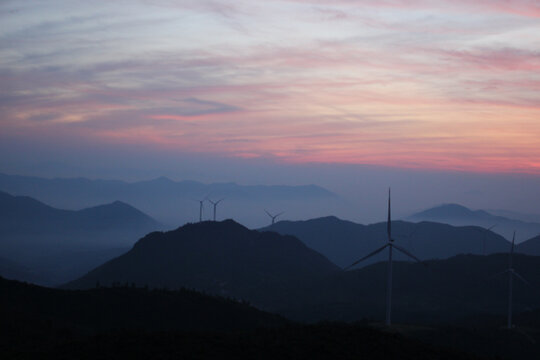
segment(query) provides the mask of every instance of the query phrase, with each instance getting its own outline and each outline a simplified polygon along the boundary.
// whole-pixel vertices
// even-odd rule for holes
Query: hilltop
[[[139,240],[129,252],[102,265],[81,278],[65,285],[69,288],[91,288],[98,282],[107,286],[115,282],[132,282],[139,286],[164,287],[172,288],[187,287],[210,293],[247,300],[263,308],[276,308],[285,303],[302,289],[321,278],[337,272],[339,268],[320,254],[309,248],[293,236],[284,236],[271,232],[261,232],[250,230],[231,220],[219,222],[210,221],[185,225],[173,231],[151,233]]]

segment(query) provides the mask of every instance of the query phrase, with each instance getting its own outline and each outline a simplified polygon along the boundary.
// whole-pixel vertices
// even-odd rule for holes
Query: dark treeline
[[[7,359],[71,359],[130,358],[134,359],[157,358],[165,359],[181,357],[195,358],[282,359],[484,359],[492,357],[514,359],[536,359],[540,353],[540,311],[518,314],[516,321],[524,325],[511,332],[498,326],[505,320],[502,316],[464,319],[460,324],[437,326],[398,325],[387,331],[368,320],[350,324],[330,322],[307,325],[292,322],[278,316],[259,311],[244,302],[212,296],[185,289],[174,290],[139,288],[121,285],[109,288],[102,287],[86,290],[63,290],[46,288],[0,278],[0,315],[2,319],[0,338],[0,357]]]

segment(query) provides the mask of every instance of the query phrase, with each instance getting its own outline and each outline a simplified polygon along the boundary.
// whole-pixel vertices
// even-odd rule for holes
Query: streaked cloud
[[[23,137],[51,135],[51,147],[63,136],[97,142],[121,142],[178,149],[182,151],[242,157],[274,158],[290,162],[340,162],[426,168],[495,171],[540,172],[538,147],[534,142],[539,136],[540,92],[540,7],[535,1],[450,1],[434,0],[336,1],[280,0],[261,3],[249,1],[142,1],[92,2],[55,0],[46,2],[2,2],[0,8],[0,129],[6,134]]]

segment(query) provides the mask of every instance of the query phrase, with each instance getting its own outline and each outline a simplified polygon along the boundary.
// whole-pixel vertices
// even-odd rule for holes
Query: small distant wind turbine
[[[284,213],[285,212],[281,212],[275,215],[273,215],[266,210],[265,209],[266,214],[270,217],[272,221],[271,224],[273,225],[275,223],[275,219]]]
[[[221,199],[215,202],[209,199],[208,200],[213,206],[213,221],[216,221],[216,210],[217,206],[220,202],[224,200],[224,198]]]
[[[199,222],[203,222],[202,221],[203,212],[204,202],[206,199],[201,199],[203,200],[198,200],[198,201],[200,205],[200,211],[199,218]]]
[[[509,268],[500,274],[507,273],[509,277],[508,282],[508,311],[507,328],[510,329],[512,328],[512,312],[513,290],[513,276],[514,276],[526,284],[530,285],[522,276],[517,273],[513,267],[513,256],[515,240],[515,230],[514,232],[511,247],[509,254]]]
[[[386,301],[386,317],[385,324],[390,327],[391,323],[391,311],[392,289],[392,251],[394,248],[404,254],[420,263],[423,262],[406,250],[394,244],[394,240],[391,233],[391,193],[389,188],[388,196],[388,211],[387,232],[388,238],[386,244],[380,248],[365,256],[355,262],[344,269],[346,271],[352,267],[365,260],[377,254],[387,248],[389,249],[388,257],[387,270],[387,278]]]

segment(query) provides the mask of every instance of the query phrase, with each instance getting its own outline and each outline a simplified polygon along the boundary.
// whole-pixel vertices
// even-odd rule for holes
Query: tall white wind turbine
[[[388,197],[388,209],[387,232],[387,243],[382,247],[363,257],[347,267],[345,271],[351,268],[361,262],[379,253],[388,247],[387,278],[386,301],[386,315],[385,324],[390,327],[391,324],[391,312],[392,290],[392,252],[394,248],[409,257],[415,260],[420,263],[423,262],[406,250],[394,244],[394,239],[392,238],[391,227],[391,192],[389,188]]]
[[[507,270],[502,273],[508,273],[508,309],[507,328],[510,329],[512,328],[512,318],[513,296],[513,278],[514,276],[526,284],[529,285],[529,284],[522,276],[517,273],[513,267],[513,256],[515,240],[515,230],[514,232],[511,247],[509,254],[509,266]]]

